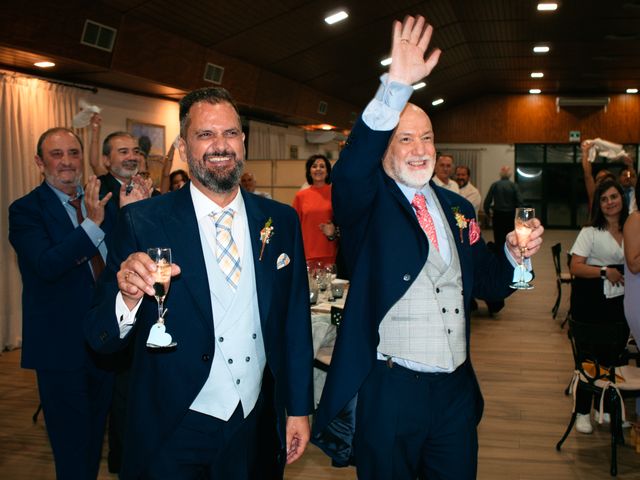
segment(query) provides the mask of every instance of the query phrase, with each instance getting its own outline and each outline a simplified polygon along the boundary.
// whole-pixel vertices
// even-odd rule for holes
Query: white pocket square
[[[284,253],[280,254],[276,262],[277,269],[280,269],[285,267],[290,263],[290,259],[288,255]]]

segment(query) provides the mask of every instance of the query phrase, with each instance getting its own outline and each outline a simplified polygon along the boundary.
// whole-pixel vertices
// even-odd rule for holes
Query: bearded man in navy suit
[[[240,190],[239,183],[244,163],[244,137],[237,108],[227,91],[218,87],[193,91],[180,101],[180,155],[189,165],[193,182],[186,187],[124,209],[116,227],[105,276],[85,325],[88,341],[97,351],[110,352],[120,349],[130,340],[134,342],[124,451],[121,478],[178,479],[243,479],[281,477],[285,462],[291,463],[301,456],[309,439],[308,415],[312,412],[312,345],[306,265],[297,215],[289,206]],[[166,331],[178,345],[160,350],[146,346],[158,317],[153,287],[156,265],[145,252],[151,247],[170,247],[173,258],[171,284],[165,304],[168,311],[164,316]]]
[[[469,305],[472,297],[495,300],[507,297],[515,265],[521,258],[513,232],[509,234],[504,251],[496,255],[488,251],[479,230],[472,205],[461,196],[435,185],[431,179],[435,161],[434,131],[428,116],[420,107],[407,103],[414,84],[428,75],[437,63],[441,52],[437,49],[424,58],[433,30],[421,16],[394,23],[391,67],[376,95],[356,123],[332,172],[334,216],[341,230],[341,245],[352,280],[323,394],[315,418],[313,440],[342,465],[354,460],[359,478],[370,480],[471,479],[476,475],[478,445],[476,427],[482,413],[482,397],[471,364],[469,349]],[[343,435],[347,429],[332,428],[336,420],[357,394],[354,438]],[[529,256],[540,250],[543,228],[536,219],[527,247]]]

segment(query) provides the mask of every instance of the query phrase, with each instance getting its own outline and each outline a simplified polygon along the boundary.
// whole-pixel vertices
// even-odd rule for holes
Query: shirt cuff
[[[81,224],[81,226],[94,245],[97,247],[104,241],[105,235],[104,231],[94,222],[90,218],[85,218]]]
[[[388,82],[388,74],[383,74],[380,79],[381,83],[375,96],[369,103],[362,114],[363,120],[366,125],[373,130],[380,131],[386,131],[393,130],[398,124],[400,114],[408,102],[413,90],[412,86],[394,81]]]
[[[505,242],[504,247],[505,256],[506,256],[508,260],[514,268],[518,268],[519,264],[515,258],[512,255]],[[532,268],[531,259],[527,257],[528,258],[524,258],[524,262],[523,262],[527,271],[531,272]]]
[[[131,311],[129,310],[122,296],[122,292],[118,292],[116,297],[115,308],[116,318],[119,319],[120,339],[124,338],[132,328],[136,320],[136,315],[142,301],[142,297]]]

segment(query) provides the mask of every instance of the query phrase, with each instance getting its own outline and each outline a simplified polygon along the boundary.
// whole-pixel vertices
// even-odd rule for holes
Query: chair
[[[570,273],[563,273],[561,267],[560,259],[561,251],[561,243],[557,243],[551,247],[552,254],[556,275],[557,293],[557,297],[554,305],[551,311],[555,320],[561,302],[562,290],[562,283],[571,283],[572,277]]]
[[[617,443],[625,444],[621,426],[625,419],[623,396],[640,396],[640,368],[623,364],[626,360],[626,348],[629,332],[627,324],[611,322],[605,323],[585,323],[569,319],[569,333],[574,359],[575,369],[571,390],[574,396],[574,406],[568,426],[555,448],[559,451],[572,429],[576,420],[575,397],[578,388],[595,394],[595,398],[599,399],[600,418],[602,418],[604,402],[608,402],[611,419],[610,429],[611,435],[611,455],[610,472],[611,476],[617,476]]]

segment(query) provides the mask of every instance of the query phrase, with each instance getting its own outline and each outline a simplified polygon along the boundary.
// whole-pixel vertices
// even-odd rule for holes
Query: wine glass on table
[[[147,346],[153,348],[165,348],[177,346],[177,342],[172,341],[172,337],[166,332],[165,322],[165,318],[167,311],[164,307],[164,302],[170,286],[171,278],[171,267],[172,261],[170,248],[151,248],[146,251],[148,255],[156,264],[157,268],[155,272],[154,290],[154,294],[158,307],[158,319],[155,325],[152,326],[147,342]]]
[[[528,290],[535,288],[528,281],[527,276],[531,274],[526,270],[524,263],[527,251],[526,247],[533,229],[533,220],[535,217],[535,208],[517,208],[515,216],[515,232],[521,256],[519,263],[514,272],[514,280],[510,287],[516,289]]]

